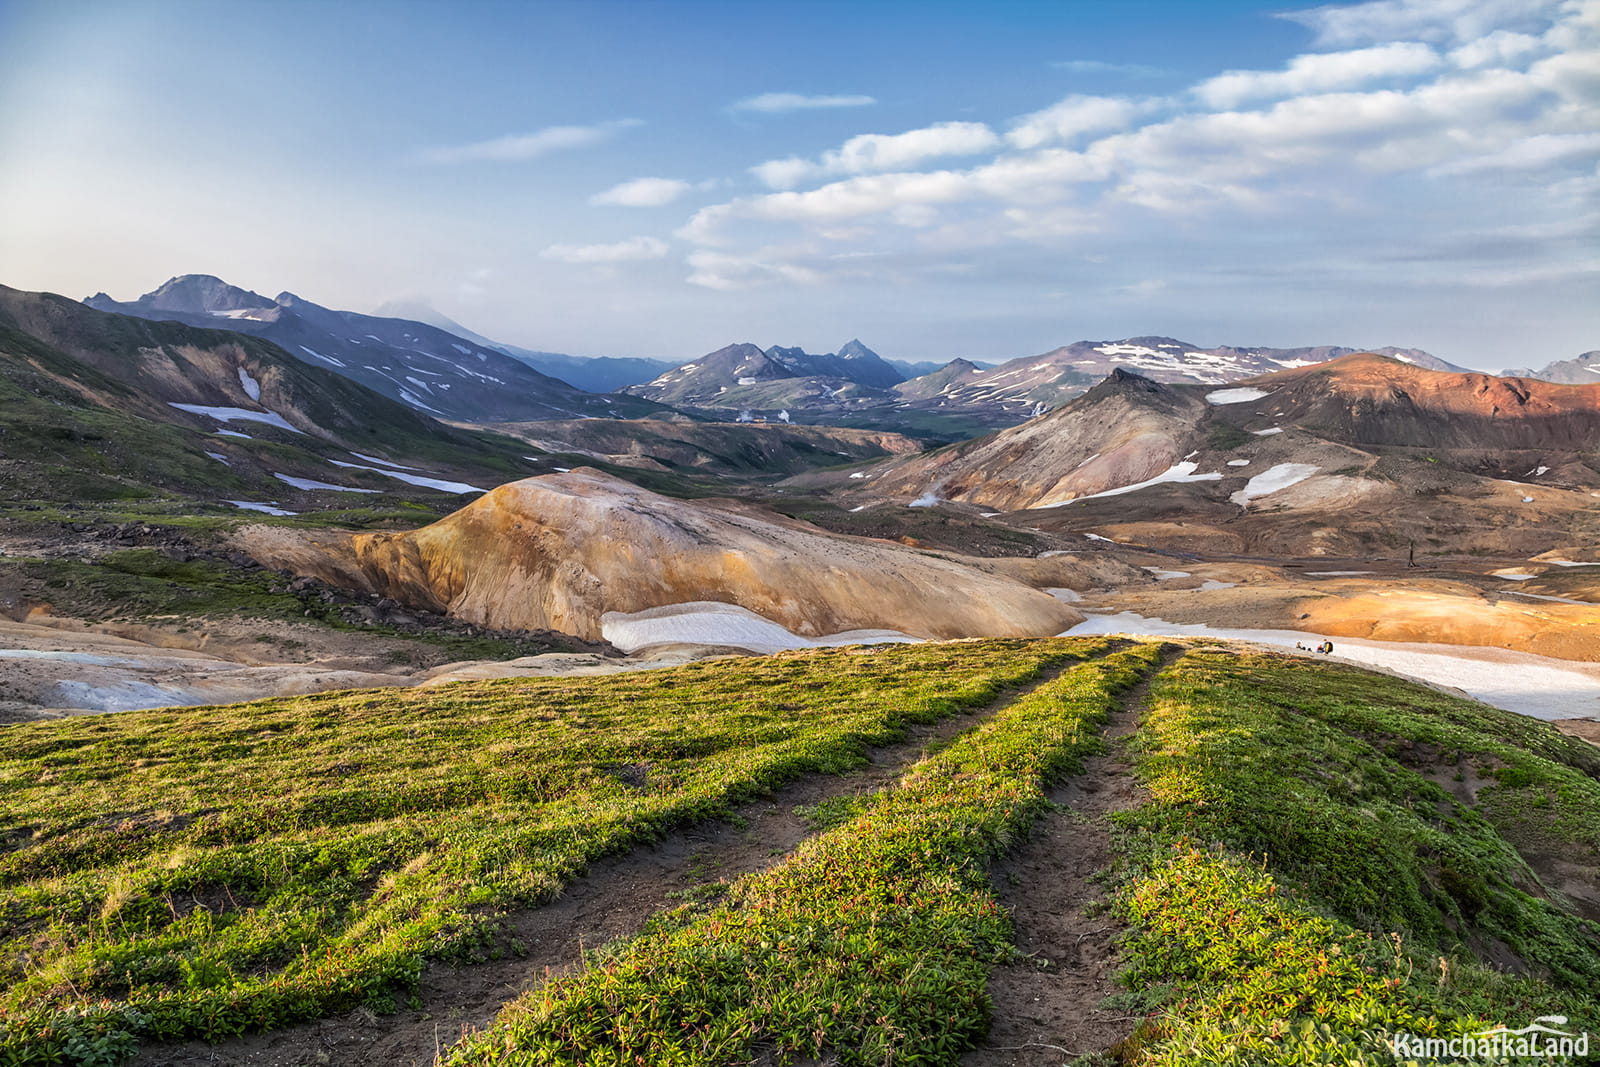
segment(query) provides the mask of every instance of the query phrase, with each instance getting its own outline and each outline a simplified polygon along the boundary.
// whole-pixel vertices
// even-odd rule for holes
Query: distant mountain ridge
[[[582,417],[644,417],[661,409],[631,396],[590,393],[537,370],[502,351],[420,321],[380,317],[327,308],[285,291],[272,300],[209,275],[182,275],[131,302],[117,302],[102,292],[82,301],[91,308],[154,320],[174,320],[197,326],[228,329],[269,339],[293,356],[356,381],[388,397],[436,417],[487,422]]]
[[[960,358],[907,381],[894,364],[854,340],[834,354],[813,355],[796,348],[731,345],[665,372],[649,382],[625,391],[666,404],[710,413],[732,410],[799,421],[890,429],[948,439],[972,436],[972,432],[1013,425],[1051,410],[1081,394],[1119,367],[1162,382],[1218,385],[1283,369],[1313,365],[1366,350],[1335,345],[1283,349],[1222,346],[1208,349],[1168,337],[1142,336],[1113,341],[1080,341],[1040,354],[985,366]],[[1385,347],[1374,351],[1425,369],[1464,371],[1419,349]]]
[[[1553,361],[1540,370],[1528,368],[1512,368],[1501,372],[1502,376],[1533,378],[1560,384],[1593,384],[1600,381],[1600,350],[1591,350],[1569,360]]]
[[[429,306],[418,301],[390,301],[378,307],[373,314],[378,316],[408,319],[434,326],[483,346],[501,351],[544,373],[591,392],[612,392],[647,381],[675,365],[674,361],[640,357],[586,357],[529,349],[490,339],[458,323]]]

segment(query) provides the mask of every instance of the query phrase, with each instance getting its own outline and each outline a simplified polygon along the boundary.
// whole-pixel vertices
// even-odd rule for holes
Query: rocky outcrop
[[[1038,636],[1059,633],[1082,618],[1064,603],[1019,581],[978,571],[957,561],[886,542],[838,536],[746,506],[669,499],[594,470],[582,468],[568,473],[527,479],[502,486],[439,522],[411,532],[331,536],[303,542],[252,545],[259,559],[344,584],[359,583],[396,601],[495,628],[550,629],[594,639],[601,637],[601,616],[706,600],[737,605],[806,637],[870,628],[894,630],[919,637]]]

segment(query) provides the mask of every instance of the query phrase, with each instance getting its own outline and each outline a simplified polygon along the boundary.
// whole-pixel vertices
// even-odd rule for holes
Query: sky
[[[535,0],[531,2],[0,0],[0,285],[130,300],[176,274],[209,273],[271,297],[286,290],[326,306],[367,312],[390,300],[422,301],[489,338],[553,352],[685,360],[736,341],[833,351],[854,336],[895,360],[1013,359],[1079,340],[1162,334],[1199,345],[1415,347],[1475,369],[1541,366],[1600,346],[1600,0],[1384,0],[1296,7],[1242,0],[761,0]]]

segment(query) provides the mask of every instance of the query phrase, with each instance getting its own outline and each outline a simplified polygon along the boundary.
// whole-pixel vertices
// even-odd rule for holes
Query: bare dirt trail
[[[1098,905],[1106,893],[1100,878],[1115,858],[1108,815],[1135,807],[1146,798],[1127,753],[1126,742],[1138,727],[1154,676],[1175,658],[1179,650],[1168,647],[1161,661],[1136,685],[1123,694],[1103,734],[1109,746],[1106,754],[1086,759],[1084,771],[1061,782],[1048,795],[1056,808],[1038,820],[1025,843],[995,866],[991,878],[1002,903],[1011,911],[1020,958],[995,969],[989,983],[994,1018],[986,1043],[961,1058],[964,1067],[1057,1067],[1084,1055],[1105,1051],[1128,1036],[1138,1020],[1102,1006],[1104,999],[1118,990],[1113,979],[1121,961],[1114,942],[1121,926]]]
[[[506,1002],[581,964],[583,951],[638,933],[651,916],[680,902],[693,888],[774,866],[817,830],[793,809],[837,797],[873,792],[890,786],[933,745],[974,726],[1074,665],[1070,663],[1046,671],[1034,683],[1003,693],[987,706],[931,724],[910,727],[904,741],[867,751],[870,764],[846,775],[810,775],[738,810],[734,818],[688,826],[656,843],[596,862],[549,904],[508,915],[506,933],[524,946],[526,954],[480,964],[425,963],[418,994],[422,1007],[382,1016],[362,1008],[341,1016],[211,1045],[198,1040],[146,1047],[129,1067],[313,1067],[428,1067],[465,1033],[488,1025]]]

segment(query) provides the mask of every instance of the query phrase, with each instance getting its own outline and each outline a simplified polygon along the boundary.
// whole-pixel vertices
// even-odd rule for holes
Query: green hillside
[[[589,866],[685,828],[739,823],[741,806],[789,783],[846,782],[909,728],[948,721],[958,733],[910,755],[877,785],[809,808],[810,836],[733,881],[712,878],[628,939],[591,949],[586,966],[551,976],[445,1054],[453,1064],[953,1063],[988,1031],[990,973],[1015,964],[1011,924],[988,872],[1047,810],[1050,783],[1084,771],[1110,714],[1132,715],[1138,731],[1114,747],[1148,792],[1116,819],[1116,860],[1102,908],[1122,965],[1125,1037],[1089,1063],[1388,1063],[1387,1034],[1453,1035],[1560,1014],[1568,1031],[1600,1031],[1600,915],[1573,887],[1600,869],[1600,752],[1541,723],[1351,668],[1209,643],[1086,638],[832,649],[600,678],[464,683],[437,689],[326,694],[233,706],[133,712],[11,727],[0,770],[0,1064],[115,1063],[137,1046],[188,1037],[216,1040],[364,1008],[399,1027],[450,1012],[449,1003],[416,1000],[422,970],[525,952],[512,932]]]

